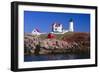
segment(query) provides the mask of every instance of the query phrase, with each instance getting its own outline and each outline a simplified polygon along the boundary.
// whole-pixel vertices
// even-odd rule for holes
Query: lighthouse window
[[[57,28],[54,29],[57,30]]]

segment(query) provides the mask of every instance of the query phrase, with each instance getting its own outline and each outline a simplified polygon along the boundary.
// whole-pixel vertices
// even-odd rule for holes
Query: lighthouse
[[[73,19],[70,19],[69,22],[69,31],[72,32],[74,31],[74,25],[73,27],[74,24]]]

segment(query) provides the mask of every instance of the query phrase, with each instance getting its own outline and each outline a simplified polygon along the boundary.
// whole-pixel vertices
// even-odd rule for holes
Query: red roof
[[[60,25],[59,23],[55,22],[52,24],[54,25],[57,27],[61,26]],[[57,25],[55,25],[55,24],[56,24]]]
[[[57,27],[58,27],[61,25],[59,24],[54,25]]]
[[[34,29],[38,32],[40,32],[38,29]]]

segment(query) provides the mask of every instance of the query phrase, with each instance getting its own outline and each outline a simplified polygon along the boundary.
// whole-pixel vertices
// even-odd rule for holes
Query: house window
[[[57,28],[54,29],[57,30]]]

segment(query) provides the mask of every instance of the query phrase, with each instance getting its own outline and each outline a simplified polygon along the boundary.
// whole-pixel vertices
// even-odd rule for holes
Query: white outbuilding
[[[40,35],[41,34],[39,30],[37,29],[33,29],[32,34],[35,35]]]

